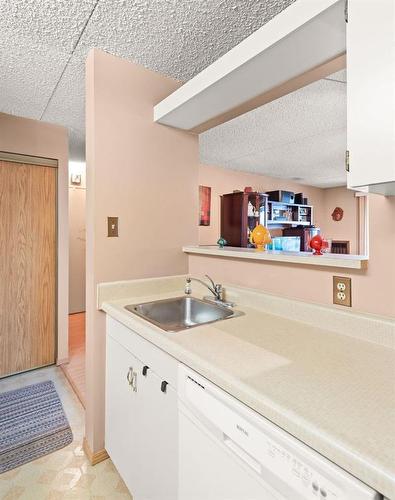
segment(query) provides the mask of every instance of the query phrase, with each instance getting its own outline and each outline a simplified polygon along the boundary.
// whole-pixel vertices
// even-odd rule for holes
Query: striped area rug
[[[71,443],[73,439],[73,435],[54,385],[52,381],[46,381],[0,394],[0,474],[62,448]]]

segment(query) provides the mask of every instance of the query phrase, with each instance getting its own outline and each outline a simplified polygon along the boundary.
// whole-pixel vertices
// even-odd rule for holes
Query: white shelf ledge
[[[265,251],[261,252],[251,248],[231,247],[226,247],[222,249],[216,246],[183,246],[183,252],[190,254],[210,255],[218,257],[242,259],[247,259],[259,261],[271,261],[289,264],[299,264],[311,266],[318,266],[357,269],[363,269],[367,268],[368,260],[368,256],[353,255],[333,254],[327,253],[317,257],[310,252]]]

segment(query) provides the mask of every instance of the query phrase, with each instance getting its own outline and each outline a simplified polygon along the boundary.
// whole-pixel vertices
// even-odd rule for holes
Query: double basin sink
[[[183,297],[173,298],[143,303],[124,306],[127,310],[146,320],[164,330],[170,332],[177,332],[194,327],[236,317],[242,315],[243,313],[211,301],[198,299],[194,297],[187,296]]]

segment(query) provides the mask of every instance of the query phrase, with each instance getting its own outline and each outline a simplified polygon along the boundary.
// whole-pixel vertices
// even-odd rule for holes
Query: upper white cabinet
[[[353,188],[368,186],[370,192],[395,195],[395,0],[348,0],[347,47],[347,138],[349,157],[348,187]]]

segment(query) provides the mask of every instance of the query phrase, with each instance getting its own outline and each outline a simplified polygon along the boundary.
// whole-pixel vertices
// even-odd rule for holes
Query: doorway
[[[63,370],[81,403],[85,407],[85,251],[85,210],[86,188],[86,172],[85,163],[70,161],[69,166],[69,289],[69,362],[62,365]]]

